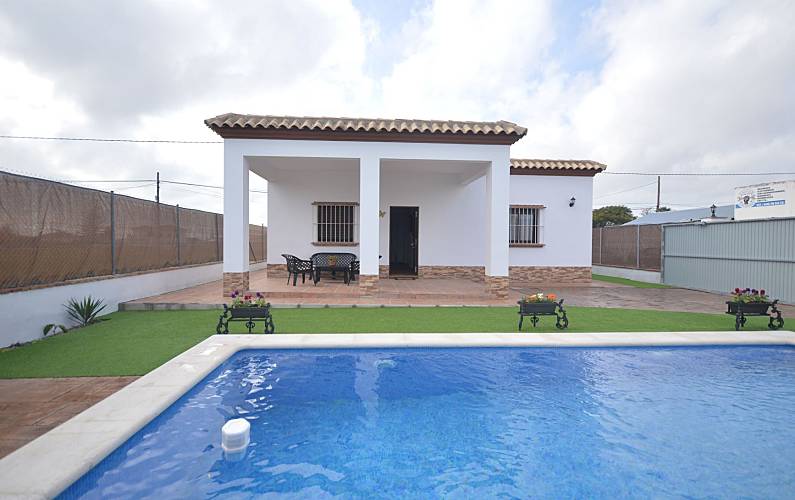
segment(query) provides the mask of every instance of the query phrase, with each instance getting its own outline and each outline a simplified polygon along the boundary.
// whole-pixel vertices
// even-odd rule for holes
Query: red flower
[[[765,295],[766,293],[764,289],[763,289],[759,291],[761,292],[760,293],[761,295]]]
[[[739,288],[735,288],[734,292],[738,294],[740,293],[740,289]]]

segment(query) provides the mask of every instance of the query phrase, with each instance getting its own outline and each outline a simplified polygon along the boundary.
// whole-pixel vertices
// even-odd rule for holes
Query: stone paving
[[[515,287],[522,294],[536,293],[540,291],[556,293],[560,297],[565,298],[565,304],[576,306],[656,310],[707,313],[722,313],[726,311],[726,295],[679,288],[642,288],[594,281],[594,286],[554,286],[530,285]],[[790,317],[795,323],[795,305],[780,305],[780,309],[786,320]]]
[[[496,299],[487,293],[485,284],[465,279],[446,278],[422,279],[379,279],[377,294],[363,297],[357,281],[347,285],[340,280],[322,279],[316,286],[309,281],[302,284],[299,277],[297,287],[287,283],[286,278],[268,278],[264,269],[251,272],[250,289],[264,293],[268,301],[276,305],[418,305],[513,305],[521,293],[513,290],[507,299]],[[222,281],[218,281],[160,295],[133,300],[122,305],[125,310],[137,310],[151,308],[198,308],[202,306],[219,305],[229,300],[222,295]]]
[[[4,456],[69,419],[132,382],[138,377],[81,377],[77,378],[10,379],[0,380],[0,459]]]

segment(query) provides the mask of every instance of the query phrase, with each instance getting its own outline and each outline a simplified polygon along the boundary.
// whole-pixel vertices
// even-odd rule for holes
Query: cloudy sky
[[[641,2],[565,0],[528,2],[452,0],[377,1],[309,0],[237,2],[200,1],[0,0],[0,134],[47,136],[191,140],[218,140],[202,123],[205,118],[230,111],[246,113],[514,121],[529,128],[527,136],[512,148],[513,157],[594,159],[608,164],[610,172],[782,172],[773,178],[795,178],[795,141],[795,1],[659,1]],[[222,185],[222,147],[218,144],[168,145],[15,140],[1,139],[0,169],[54,179],[86,180],[142,180],[138,183],[82,184],[152,199],[154,188],[148,182],[159,170],[164,179],[212,185]],[[662,204],[680,208],[732,202],[733,188],[772,177],[663,177]],[[595,205],[625,203],[637,209],[655,204],[655,177],[599,175],[595,183]],[[219,212],[222,206],[219,189],[165,185],[162,201]],[[252,222],[265,222],[265,194],[252,195]],[[252,182],[252,189],[267,190],[265,181]]]

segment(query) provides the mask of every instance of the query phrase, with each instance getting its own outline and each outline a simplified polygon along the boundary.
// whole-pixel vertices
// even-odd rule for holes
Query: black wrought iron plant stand
[[[528,316],[534,328],[540,320],[539,316],[556,316],[556,322],[555,326],[559,329],[567,329],[569,322],[563,304],[564,300],[562,299],[557,302],[540,302],[518,301],[519,307],[519,322],[518,329],[522,330],[524,316]]]
[[[739,331],[746,324],[748,316],[769,316],[768,329],[775,330],[782,328],[784,324],[784,320],[780,310],[777,307],[778,299],[771,302],[749,302],[727,301],[728,308],[726,314],[735,316],[735,330]]]
[[[248,330],[248,334],[252,332],[256,326],[255,319],[264,321],[264,334],[275,333],[275,327],[270,310],[270,305],[269,303],[262,307],[237,307],[231,308],[224,304],[224,310],[220,317],[216,330],[216,334],[229,334],[229,322],[244,322]]]

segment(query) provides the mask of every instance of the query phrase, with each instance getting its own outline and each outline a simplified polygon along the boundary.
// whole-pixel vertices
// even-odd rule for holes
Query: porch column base
[[[357,279],[358,279],[358,285],[363,295],[374,295],[377,291],[378,287],[379,275],[364,275],[360,274]]]
[[[249,290],[249,272],[223,272],[223,295],[228,298],[234,291],[245,292]]]
[[[495,276],[485,275],[485,282],[488,293],[498,299],[504,299],[508,298],[509,282],[509,277],[505,276]]]

